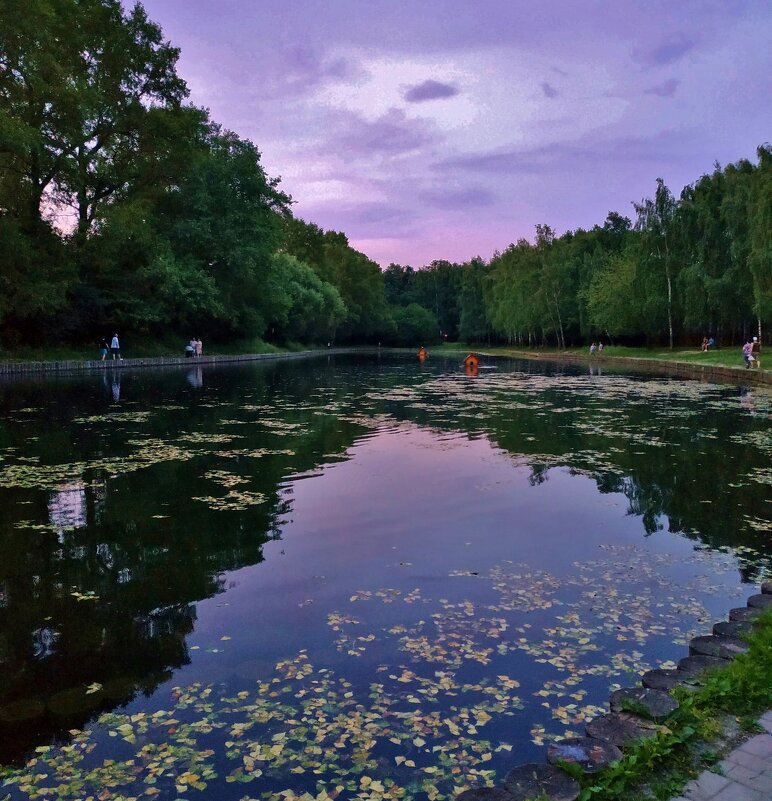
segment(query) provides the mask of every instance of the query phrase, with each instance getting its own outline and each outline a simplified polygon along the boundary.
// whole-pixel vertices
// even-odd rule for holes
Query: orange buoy
[[[470,352],[464,360],[464,364],[466,367],[470,367],[479,368],[479,359],[476,354]]]
[[[418,357],[420,361],[424,361],[427,357],[428,353],[424,347],[421,347],[418,352]]]

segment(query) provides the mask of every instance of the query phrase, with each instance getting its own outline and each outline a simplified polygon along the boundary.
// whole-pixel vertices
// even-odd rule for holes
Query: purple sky
[[[347,234],[353,245],[384,266],[393,261],[418,267],[440,258],[460,261],[479,255],[486,259],[520,237],[531,238],[535,223],[548,223],[561,232],[602,222],[610,209],[632,216],[631,202],[653,193],[656,177],[662,177],[676,193],[714,165],[754,157],[756,146],[771,139],[772,5],[766,0],[593,0],[462,0],[144,0],[150,16],[182,51],[178,72],[188,81],[192,102],[209,108],[214,119],[258,144],[265,167],[295,199],[295,215]]]

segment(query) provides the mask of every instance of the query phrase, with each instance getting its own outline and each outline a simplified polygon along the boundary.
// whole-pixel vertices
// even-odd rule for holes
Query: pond
[[[364,354],[226,367],[108,371],[80,376],[8,381],[0,386],[0,760],[0,799],[294,799],[449,799],[463,787],[490,784],[518,762],[542,759],[548,740],[580,732],[602,709],[612,688],[631,685],[648,668],[670,665],[687,654],[687,641],[746,598],[771,570],[772,395],[760,390],[499,359],[468,376],[454,358]]]

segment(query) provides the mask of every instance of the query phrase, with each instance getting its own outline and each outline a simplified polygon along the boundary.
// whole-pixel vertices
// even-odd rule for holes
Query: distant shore
[[[772,370],[762,369],[747,369],[740,364],[739,348],[703,353],[699,351],[682,351],[669,354],[664,359],[661,353],[629,348],[619,349],[609,346],[601,353],[590,354],[587,350],[523,349],[504,347],[481,347],[450,344],[441,347],[439,351],[444,353],[472,351],[481,356],[519,358],[531,360],[581,364],[591,367],[625,367],[639,370],[702,380],[728,381],[734,383],[772,385]],[[738,361],[738,365],[714,362],[717,353],[727,361],[731,359]]]
[[[700,380],[722,381],[745,384],[772,385],[772,369],[745,369],[742,365],[722,364],[712,360],[718,353],[726,360],[735,359],[739,362],[735,349],[703,353],[692,351],[675,352],[662,359],[662,353],[648,352],[642,349],[608,347],[600,354],[591,355],[585,350],[520,349],[505,347],[481,347],[453,343],[429,348],[429,355],[474,352],[481,356],[518,358],[537,361],[580,364],[599,368],[608,367],[625,368]],[[213,365],[292,359],[360,352],[413,352],[404,348],[377,348],[373,346],[316,348],[255,353],[205,355],[191,358],[183,356],[150,356],[117,360],[81,359],[76,358],[27,361],[0,361],[0,376],[37,373],[56,374],[113,369]]]
[[[173,356],[112,359],[77,359],[36,361],[0,362],[0,375],[11,375],[41,373],[52,374],[119,369],[176,366],[194,367],[199,366],[305,358],[354,352],[357,348],[323,348],[294,351],[279,351],[267,353],[245,354],[226,354],[204,355],[197,357]]]

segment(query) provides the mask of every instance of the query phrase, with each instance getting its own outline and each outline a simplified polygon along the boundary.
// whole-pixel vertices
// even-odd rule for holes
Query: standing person
[[[751,354],[755,362],[754,366],[758,369],[760,369],[760,348],[761,346],[757,336],[753,336],[752,341]]]
[[[118,336],[116,332],[112,338],[110,347],[112,355],[112,360],[122,360],[122,357],[120,353],[120,346]]]
[[[101,360],[102,361],[106,360],[106,357],[109,351],[109,347],[106,338],[102,338],[99,344],[99,348]]]
[[[201,339],[197,337],[194,342],[195,348],[195,353],[196,357],[200,357],[202,355],[202,351],[203,345]]]
[[[701,350],[705,353],[708,349],[708,339],[707,337],[703,337]]]
[[[746,369],[750,368],[754,359],[752,352],[752,342],[749,340],[743,345],[742,350],[743,355]]]
[[[598,343],[598,352],[599,354],[602,353],[604,346],[602,342],[602,341]]]
[[[590,350],[590,355],[594,355],[596,351],[597,347],[595,342],[594,341],[591,343]]]

